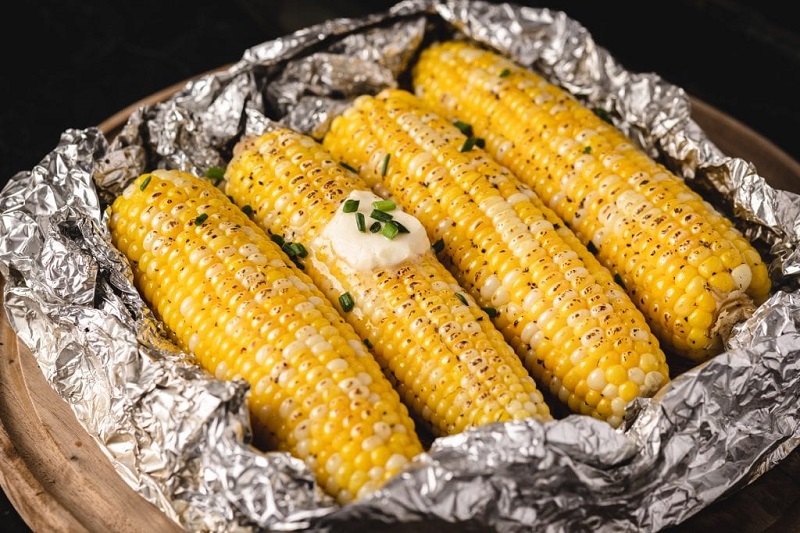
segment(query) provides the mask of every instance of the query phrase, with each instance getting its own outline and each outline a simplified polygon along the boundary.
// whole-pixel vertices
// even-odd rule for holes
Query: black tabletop
[[[93,0],[39,0],[17,3],[14,16],[7,15],[3,40],[4,67],[0,84],[0,187],[16,172],[29,170],[55,147],[63,130],[94,126],[129,104],[189,77],[238,60],[248,47],[332,17],[360,16],[387,9],[396,2],[385,0],[340,0],[334,3],[315,0],[241,0],[230,2],[142,0],[122,3]],[[598,44],[609,50],[628,70],[654,72],[760,133],[796,159],[800,160],[800,104],[800,25],[774,2],[749,2],[733,0],[676,0],[669,2],[575,2],[557,1],[525,3],[564,11],[589,29]],[[25,531],[24,524],[0,492],[0,530]]]

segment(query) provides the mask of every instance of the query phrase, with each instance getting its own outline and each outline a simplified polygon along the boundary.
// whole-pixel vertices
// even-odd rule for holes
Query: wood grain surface
[[[21,516],[34,531],[113,532],[117,533],[181,531],[179,527],[127,485],[114,469],[95,441],[83,430],[69,407],[47,383],[30,351],[17,338],[3,313],[0,325],[0,478],[0,484]],[[670,531],[800,532],[800,449],[796,449],[790,456],[745,488],[714,504]],[[726,154],[742,157],[755,163],[758,170],[773,186],[800,192],[800,165],[765,139],[742,124],[698,100],[693,100],[693,117]],[[112,136],[137,106],[162,100],[181,87],[183,83],[166,89],[119,112],[99,126]]]
[[[137,533],[182,531],[180,527],[126,484],[96,443],[80,425],[70,407],[47,382],[31,352],[16,336],[3,312],[0,327],[0,439],[0,483],[19,513],[34,531],[50,532],[71,531]]]

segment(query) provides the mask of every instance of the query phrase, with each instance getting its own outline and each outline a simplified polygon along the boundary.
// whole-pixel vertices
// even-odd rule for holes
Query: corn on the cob
[[[387,193],[421,220],[433,242],[441,240],[456,277],[482,305],[496,309],[494,321],[534,376],[574,411],[604,419],[616,427],[622,422],[626,405],[635,397],[651,395],[669,379],[666,358],[640,312],[614,281],[612,276],[532,192],[478,147],[470,147],[470,141],[455,125],[429,110],[413,94],[399,90],[385,90],[376,97],[363,96],[334,121],[323,142],[336,157],[357,168],[368,184]],[[380,164],[389,157],[388,165]]]
[[[407,409],[357,335],[307,277],[294,266],[288,257],[209,181],[176,171],[156,171],[138,177],[110,207],[109,226],[114,244],[130,259],[138,288],[175,337],[180,346],[194,354],[203,367],[220,379],[244,378],[251,386],[248,399],[255,430],[262,433],[263,442],[303,459],[315,474],[319,483],[342,504],[361,496],[381,485],[423,449]]]
[[[301,242],[308,252],[303,262],[305,271],[333,302],[346,293],[352,298],[352,308],[343,309],[343,315],[372,346],[374,354],[406,402],[436,436],[451,434],[486,423],[534,417],[544,421],[551,419],[549,408],[521,362],[486,316],[435,257],[423,228],[411,218],[424,242],[421,253],[395,259],[388,264],[354,268],[350,257],[336,250],[328,233],[335,219],[348,223],[353,245],[368,248],[387,244],[400,247],[409,235],[390,240],[380,232],[370,233],[365,226],[377,223],[373,220],[364,224],[363,233],[357,232],[356,214],[371,211],[370,200],[380,200],[356,174],[333,161],[329,153],[313,139],[285,128],[240,142],[226,171],[226,192],[241,207],[250,206],[254,220],[266,230],[290,242]],[[356,210],[353,196],[360,196],[360,211]],[[401,210],[393,210],[396,220]]]
[[[570,227],[587,246],[594,247],[601,262],[621,277],[622,282],[664,345],[693,360],[705,360],[721,349],[721,332],[729,327],[767,297],[771,287],[766,267],[757,252],[732,223],[684,183],[572,95],[497,54],[464,42],[447,42],[426,48],[415,67],[413,78],[416,94],[447,118],[468,122],[493,156],[528,184]]]

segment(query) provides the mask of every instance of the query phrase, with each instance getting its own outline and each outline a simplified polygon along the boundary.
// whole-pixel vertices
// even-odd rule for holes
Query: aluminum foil
[[[98,129],[66,130],[57,147],[32,170],[14,175],[0,195],[0,268],[5,278],[5,311],[20,340],[30,347],[48,381],[69,405],[127,483],[188,531],[369,531],[388,526],[403,531],[457,526],[460,530],[655,531],[676,524],[759,477],[800,443],[800,295],[794,289],[800,266],[800,201],[795,193],[771,188],[751,163],[723,155],[690,118],[690,102],[683,91],[654,75],[628,72],[576,21],[557,11],[463,0],[442,2],[420,0],[400,2],[386,12],[358,19],[335,19],[251,48],[232,67],[197,79],[163,102],[138,108],[111,142]],[[776,288],[771,298],[733,332],[726,352],[678,376],[653,399],[637,400],[628,409],[625,427],[615,431],[605,423],[575,415],[547,424],[530,421],[491,425],[438,440],[403,473],[370,498],[342,507],[322,493],[304,464],[286,454],[253,449],[243,382],[220,382],[194,366],[189,356],[176,349],[133,287],[130,268],[108,239],[104,209],[125,184],[141,172],[157,168],[176,168],[201,174],[228,161],[232,144],[244,133],[260,131],[277,121],[320,139],[331,119],[361,93],[376,93],[386,86],[400,86],[417,51],[429,41],[456,35],[485,44],[534,69],[591,105],[606,109],[617,126],[683,176],[729,203],[741,228],[765,250]]]

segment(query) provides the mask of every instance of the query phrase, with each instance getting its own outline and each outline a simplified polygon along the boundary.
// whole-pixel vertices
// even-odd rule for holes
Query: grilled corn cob
[[[303,260],[304,270],[333,302],[348,294],[350,301],[343,305],[342,314],[371,345],[377,358],[403,398],[435,436],[448,435],[491,422],[537,417],[544,421],[551,419],[550,411],[532,378],[485,314],[435,257],[423,228],[413,219],[404,223],[411,231],[389,240],[383,231],[372,233],[366,228],[388,217],[398,221],[402,213],[389,204],[371,219],[372,201],[381,201],[358,176],[335,162],[323,147],[311,138],[283,128],[240,142],[226,171],[226,193],[268,231],[288,242],[302,243],[308,254]],[[424,246],[416,253],[393,258],[386,264],[354,265],[354,255],[369,249],[381,249],[380,255],[401,249],[416,230]],[[341,236],[353,249],[343,252],[335,247]],[[357,230],[359,214],[365,215],[361,232]]]
[[[534,377],[574,411],[604,419],[616,427],[621,424],[627,403],[638,396],[650,396],[669,379],[666,359],[643,317],[610,274],[540,200],[537,196],[462,134],[455,125],[432,112],[411,93],[400,90],[385,90],[376,97],[363,96],[334,121],[323,142],[331,152],[359,170],[367,183],[398,201],[424,224],[432,241],[441,242],[458,281],[471,292],[481,305],[495,309],[495,322]]]
[[[130,259],[137,286],[182,347],[195,355],[201,365],[220,379],[244,378],[251,386],[248,399],[255,429],[268,444],[305,460],[321,485],[341,503],[346,503],[381,485],[423,450],[406,407],[356,334],[307,277],[294,266],[289,258],[209,181],[176,171],[156,171],[138,177],[110,207],[109,225],[114,245]]]
[[[766,266],[757,252],[730,221],[664,167],[656,162],[617,130],[567,92],[494,53],[463,42],[439,43],[426,49],[415,67],[413,78],[416,93],[442,115],[469,123],[492,155],[529,185],[570,227],[587,246],[594,247],[599,260],[620,277],[631,297],[646,316],[664,346],[699,362],[716,354],[721,348],[721,333],[752,311],[754,302],[761,303],[771,289]]]

